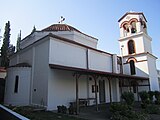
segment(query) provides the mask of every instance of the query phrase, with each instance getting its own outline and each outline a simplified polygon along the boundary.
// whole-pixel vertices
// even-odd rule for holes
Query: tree
[[[31,33],[34,33],[36,30],[35,24]]]
[[[10,44],[8,50],[8,56],[9,56],[15,53],[15,46],[12,45],[14,44]]]
[[[10,29],[11,31],[10,26],[10,21],[8,21],[5,26],[5,30],[4,34],[3,43],[1,49],[1,58],[2,56],[1,65],[3,67],[8,67],[9,65],[9,59],[8,54],[10,42]]]
[[[20,46],[21,36],[21,29],[20,32],[18,35],[17,40],[16,51],[19,51],[20,50]]]

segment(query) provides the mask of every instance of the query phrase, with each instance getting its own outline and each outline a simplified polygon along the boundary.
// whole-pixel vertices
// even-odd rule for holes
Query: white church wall
[[[79,98],[87,98],[88,96],[87,95],[88,93],[87,86],[88,88],[87,83],[87,76],[86,75],[82,75],[82,77],[81,75],[78,81],[79,87]],[[75,78],[74,79],[75,81]]]
[[[155,91],[153,90],[158,90],[159,92],[159,85],[157,72],[156,65],[156,58],[153,58],[153,56],[149,55],[147,56],[148,60],[148,63],[149,75],[151,90]]]
[[[113,54],[112,59],[112,63],[113,65],[112,68],[113,66],[112,71],[114,73],[119,73],[120,72],[117,64],[117,55],[115,54]]]
[[[123,52],[123,56],[127,56],[129,54],[128,51],[128,41],[130,40],[134,40],[135,44],[135,52],[137,53],[141,53],[145,52],[144,49],[144,45],[143,47],[144,44],[143,37],[137,36],[132,36],[131,38],[127,38],[120,42],[120,50],[122,45],[125,47],[123,47],[121,52]]]
[[[32,48],[28,48],[30,49],[27,49],[20,53],[18,59],[17,63],[29,63],[27,64],[32,65],[32,62],[33,52]]]
[[[144,46],[145,50],[143,51],[147,52],[152,53],[151,44],[151,38],[147,39],[149,38],[146,36],[143,38]]]
[[[74,32],[72,31],[59,31],[57,32],[50,32],[53,34],[61,37],[66,38],[70,40],[74,40]]]
[[[56,110],[58,105],[64,105],[68,107],[70,102],[75,102],[76,100],[76,80],[74,76],[73,77],[73,72],[69,71],[60,70],[52,69],[50,71],[50,77],[48,83],[48,105],[47,109],[50,110]],[[88,91],[87,88],[87,76],[82,75],[78,80],[78,84],[79,90],[78,88],[79,94],[79,98],[87,98]]]
[[[41,31],[42,32],[39,31],[37,31],[31,34],[25,38],[20,42],[20,48],[23,49],[28,46],[32,44],[38,40],[42,38],[48,34],[49,34],[49,32],[45,32]]]
[[[135,58],[137,62],[135,62],[135,66],[136,70],[135,68],[136,74],[136,76],[141,76],[146,77],[150,76],[147,74],[149,73],[148,70],[148,66],[147,57],[145,56],[138,56]],[[130,64],[126,62],[127,60],[127,58],[124,58],[125,64],[123,65],[124,69],[124,74],[131,75],[130,68]]]
[[[12,68],[8,68],[7,73],[6,85],[5,90],[5,96],[4,103],[6,104],[17,105],[26,106],[24,105],[29,105],[30,99],[30,82],[31,72],[31,68],[27,67],[10,67]],[[18,85],[17,83],[18,87],[17,87],[18,89],[16,93],[15,91],[15,84],[16,76],[18,76]]]
[[[118,102],[119,100],[119,84],[118,79],[112,79],[111,82],[111,86],[112,100],[114,102]]]
[[[119,28],[120,26],[124,21],[128,21],[133,18],[137,18],[135,19],[139,20],[139,15],[138,15],[130,14],[132,15],[128,15],[123,18],[119,23]]]
[[[77,45],[72,44],[67,42],[63,42],[55,39],[53,38],[51,38],[50,42],[49,63],[52,64],[64,65],[65,66],[81,68],[86,69],[86,49]]]
[[[69,71],[67,71],[51,69],[50,72],[50,76],[48,82],[48,105],[47,109],[50,110],[56,110],[58,105],[62,105],[69,106],[69,102],[71,102],[75,101],[76,97],[76,85],[75,81],[73,77],[73,73]]]
[[[32,66],[33,52],[33,51],[32,47],[29,47],[21,51],[16,54],[15,54],[10,57],[10,61],[9,65],[11,66],[15,65],[19,63],[27,63]]]
[[[148,72],[149,74],[148,67],[148,62],[146,61],[142,61],[144,62],[137,62],[135,63],[136,71],[136,75],[139,76],[148,77]]]
[[[17,62],[18,55],[12,55],[10,58],[9,65],[12,66],[18,63]]]
[[[112,72],[112,56],[108,54],[98,52],[96,51],[90,50],[88,51],[89,57],[89,61],[88,66],[89,64],[89,69],[101,71],[108,72]]]
[[[124,30],[122,26],[120,29],[120,38],[123,37],[127,36],[126,35],[124,32]]]
[[[120,45],[120,52],[121,52],[121,55],[125,56],[128,55],[128,46],[127,43],[128,43],[128,41],[119,42]],[[121,49],[121,47],[123,48]],[[123,46],[123,47],[122,46]]]
[[[128,64],[124,64],[123,66],[123,70],[124,74],[130,75],[130,65]]]
[[[144,44],[143,37],[138,37],[140,36],[133,38],[133,39],[135,42],[135,47],[136,51],[135,49],[136,53],[141,53],[145,52],[144,49]]]
[[[77,42],[85,45],[96,49],[97,47],[98,40],[90,37],[78,32],[74,32],[74,41],[76,41]]]
[[[35,47],[34,62],[35,60],[34,65],[34,71],[31,73],[33,73],[33,77],[32,94],[32,104],[36,104],[46,106],[47,104],[47,99],[48,81],[49,67],[48,63],[49,59],[49,39],[45,38],[47,39],[42,40],[41,42],[36,44]]]

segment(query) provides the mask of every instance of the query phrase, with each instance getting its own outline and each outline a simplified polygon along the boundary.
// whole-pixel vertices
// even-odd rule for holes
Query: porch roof
[[[114,73],[101,71],[96,70],[86,69],[74,67],[65,66],[61,65],[53,64],[49,64],[50,68],[55,69],[65,70],[72,71],[82,74],[94,75],[98,75],[106,77],[119,78],[127,79],[142,80],[149,80],[149,78],[147,77],[134,76],[123,74]]]

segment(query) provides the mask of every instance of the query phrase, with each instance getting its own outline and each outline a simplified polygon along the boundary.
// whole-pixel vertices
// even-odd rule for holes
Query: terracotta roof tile
[[[44,31],[75,31],[80,33],[84,35],[92,38],[98,40],[98,39],[86,34],[71,26],[66,24],[54,24],[44,29],[41,30]]]
[[[30,67],[32,66],[27,63],[19,63],[17,64],[9,67]]]
[[[42,30],[43,31],[76,31],[82,33],[80,31],[73,27],[66,24],[54,24]]]

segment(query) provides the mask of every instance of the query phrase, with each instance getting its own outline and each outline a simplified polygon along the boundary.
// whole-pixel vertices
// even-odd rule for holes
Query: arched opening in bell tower
[[[135,53],[135,44],[133,40],[129,40],[128,43],[128,53],[131,54]]]
[[[127,36],[128,33],[130,33],[130,30],[128,22],[124,22],[123,24],[122,22],[123,34],[125,36]]]
[[[145,21],[143,21],[140,17],[140,21],[142,28],[142,30],[145,31],[143,32],[147,34],[147,26]]]
[[[136,31],[136,23],[137,22],[133,21],[131,23],[131,33],[136,33],[137,29]]]

